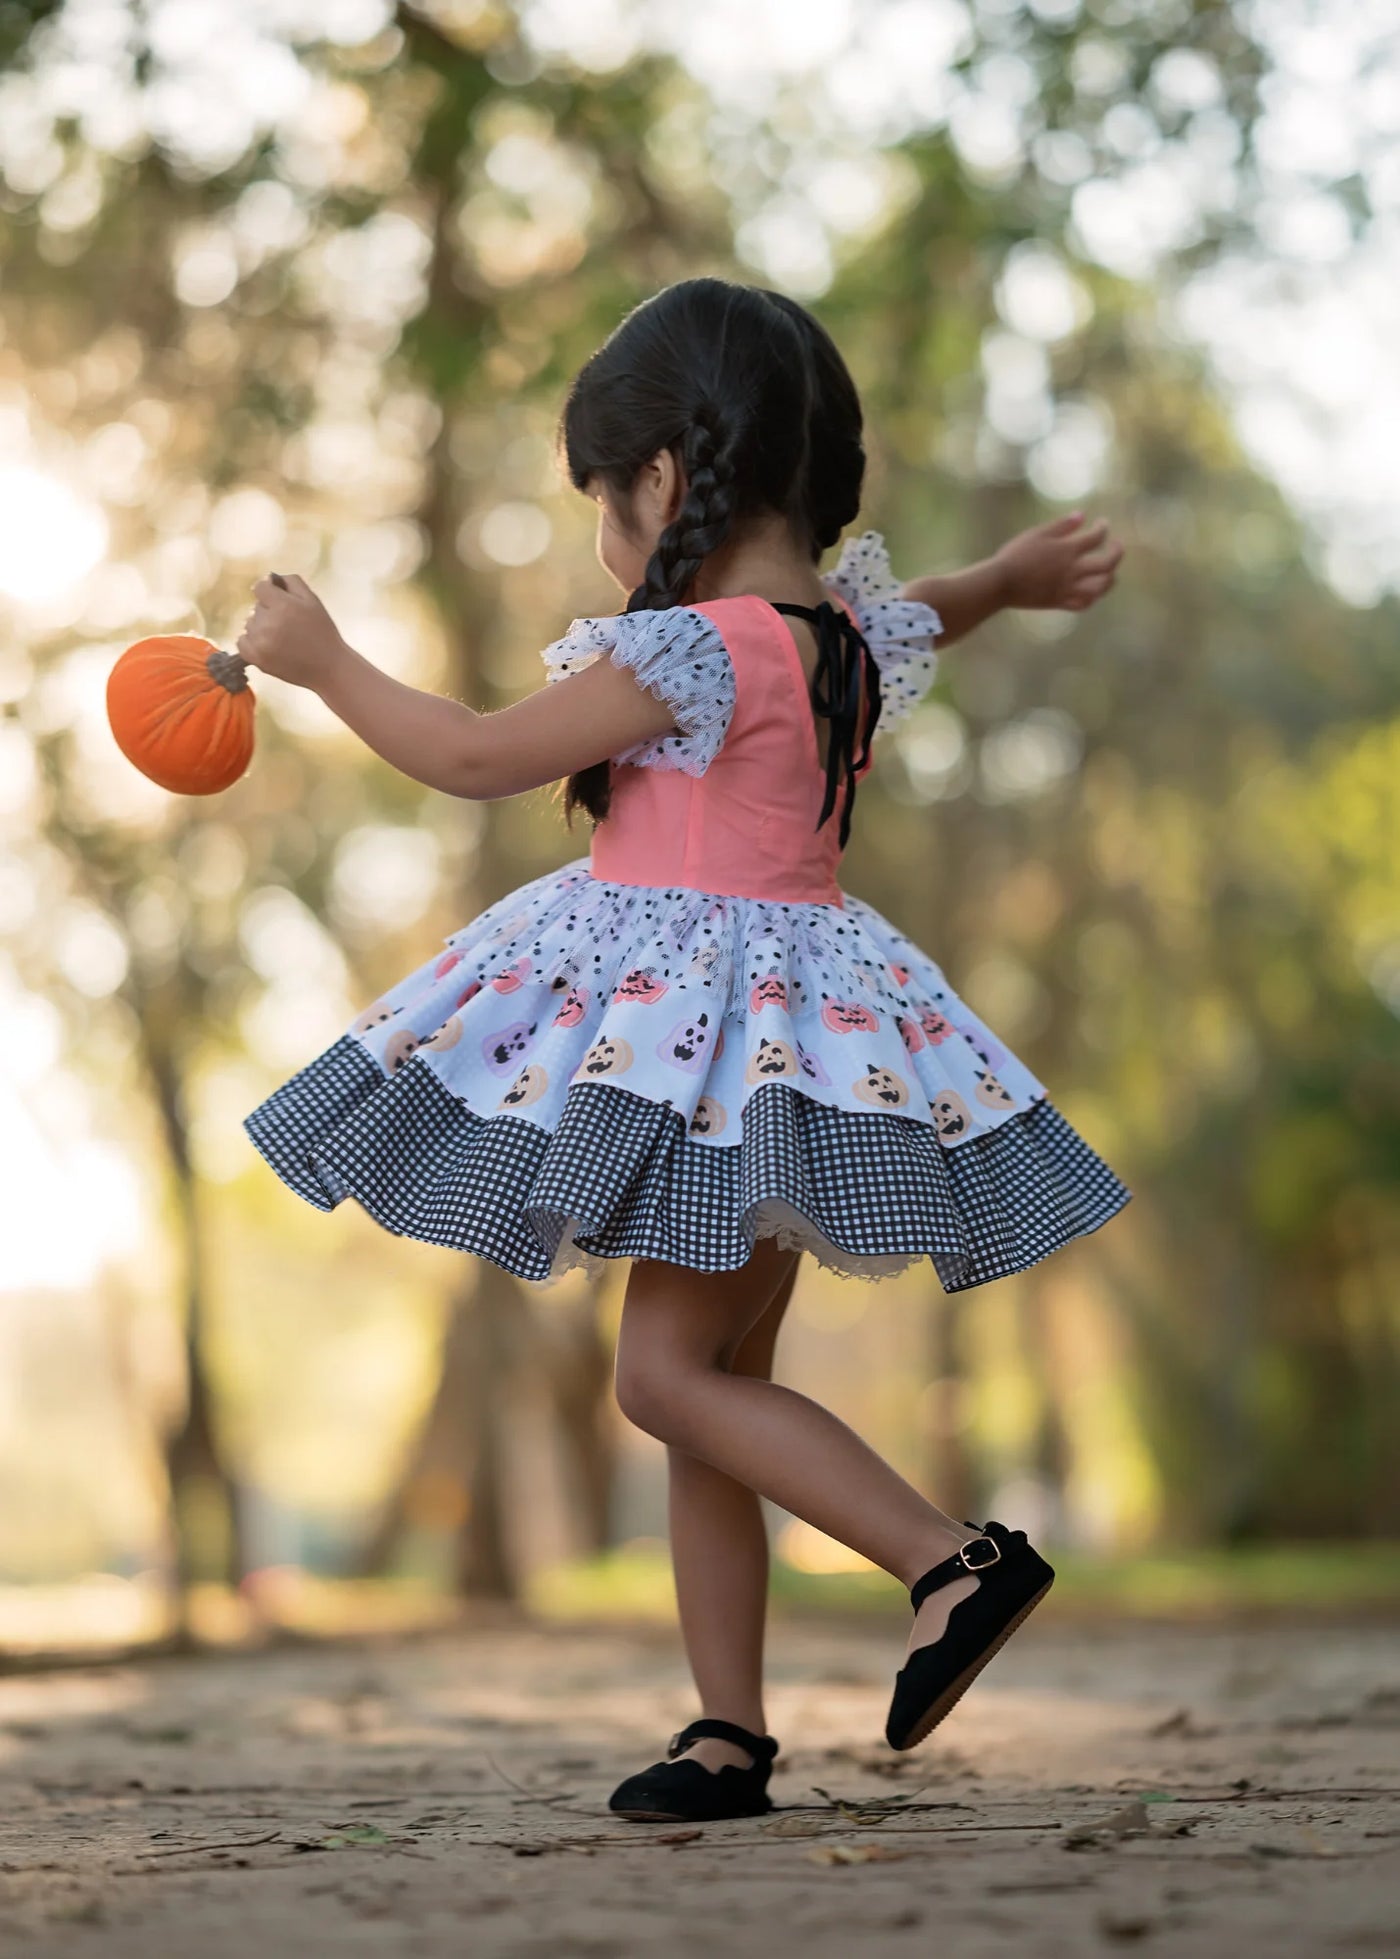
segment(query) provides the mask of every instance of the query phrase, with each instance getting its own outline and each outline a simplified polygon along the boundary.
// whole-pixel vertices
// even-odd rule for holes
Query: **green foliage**
[[[1036,479],[1036,441],[994,425],[982,360],[1004,320],[1007,266],[1029,241],[1055,260],[1081,302],[1076,322],[1040,345],[1047,414],[1080,411],[1108,434],[1099,503],[1130,546],[1118,593],[1077,621],[1003,620],[948,655],[936,693],[868,787],[845,879],[925,944],[1137,1188],[1137,1204],[1080,1268],[1129,1332],[1128,1387],[1160,1478],[1160,1523],[1182,1537],[1378,1530],[1396,1524],[1400,1138],[1397,607],[1351,611],[1315,575],[1301,522],[1243,457],[1227,408],[1161,311],[1162,294],[1251,223],[1252,133],[1266,61],[1238,7],[1205,5],[1086,9],[1074,26],[988,9],[960,71],[1012,54],[1034,72],[1021,161],[1001,176],[973,173],[944,126],[915,128],[890,145],[886,209],[844,244],[818,308],[852,359],[868,405],[873,466],[871,512],[909,572],[971,559],[1058,506]],[[155,140],[107,151],[62,122],[63,172],[101,180],[87,219],[59,225],[40,192],[3,188],[3,378],[75,447],[130,425],[145,448],[139,495],[106,492],[115,559],[138,568],[149,612],[82,615],[30,635],[40,686],[19,713],[42,770],[20,849],[49,901],[15,949],[23,976],[59,1003],[82,1066],[139,1099],[172,1049],[189,1099],[226,1062],[250,1091],[290,1072],[266,1031],[319,959],[324,1036],[502,886],[580,851],[542,796],[474,820],[319,729],[268,687],[255,769],[213,809],[161,808],[95,792],[77,715],[60,712],[63,675],[156,623],[235,629],[256,564],[239,549],[224,493],[259,490],[287,514],[283,556],[397,629],[405,673],[489,705],[539,681],[535,649],[600,600],[585,525],[549,470],[555,415],[571,372],[628,307],[666,280],[706,268],[767,278],[738,257],[736,223],[825,139],[794,91],[734,168],[735,137],[693,78],[650,53],[604,75],[533,55],[505,6],[465,16],[403,5],[374,45],[298,49],[317,114],[254,128],[236,158],[206,167]],[[1105,133],[1114,108],[1156,115],[1161,142],[1186,140],[1190,115],[1151,94],[1156,63],[1183,47],[1209,57],[1239,135],[1238,187],[1148,289],[1077,256],[1068,179],[1045,168],[1044,138],[1074,138],[1103,178],[1120,164]],[[437,880],[413,915],[354,901],[347,842],[373,829],[436,842]],[[97,998],[53,964],[53,907],[97,906],[126,945],[127,979]],[[555,543],[538,563],[504,569],[480,548],[480,519],[499,502],[530,502],[549,516]],[[0,48],[42,72],[55,8],[0,6]],[[1037,781],[1009,765],[1008,731],[1049,762]],[[219,1200],[274,1231],[236,1183]]]
[[[1103,1612],[1151,1619],[1202,1620],[1239,1614],[1315,1612],[1321,1617],[1372,1610],[1391,1611],[1400,1600],[1400,1553],[1384,1544],[1280,1544],[1106,1559],[1051,1547],[1057,1576],[1048,1610],[1066,1614]],[[549,1572],[535,1586],[530,1603],[548,1620],[670,1621],[674,1615],[674,1594],[665,1546],[648,1541]],[[907,1595],[895,1581],[878,1571],[825,1574],[803,1573],[779,1561],[774,1571],[773,1596],[789,1611],[908,1617]]]

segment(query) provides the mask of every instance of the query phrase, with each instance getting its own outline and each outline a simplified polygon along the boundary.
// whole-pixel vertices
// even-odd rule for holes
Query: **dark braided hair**
[[[863,414],[858,392],[847,365],[830,334],[812,314],[785,295],[772,291],[765,295],[792,319],[804,341],[808,365],[808,407],[806,457],[799,483],[798,506],[790,513],[796,525],[808,532],[814,561],[835,544],[859,512],[866,462],[863,440]]]
[[[687,484],[686,498],[672,523],[663,531],[645,571],[643,584],[630,596],[627,611],[660,609],[677,604],[691,588],[705,559],[714,553],[729,535],[735,510],[735,465],[733,441],[722,443],[723,419],[702,401],[678,444],[678,459]]]
[[[674,453],[687,488],[681,509],[660,536],[627,612],[664,609],[685,603],[704,562],[730,540],[744,520],[764,510],[783,512],[817,557],[856,512],[864,463],[859,400],[835,345],[806,311],[777,293],[703,277],[673,285],[634,310],[579,372],[569,392],[562,419],[562,439],[570,480],[581,491],[594,478],[622,498],[630,497],[641,468],[662,449]],[[606,816],[610,798],[610,763],[603,761],[570,775],[565,789],[565,815],[582,806],[597,823]]]

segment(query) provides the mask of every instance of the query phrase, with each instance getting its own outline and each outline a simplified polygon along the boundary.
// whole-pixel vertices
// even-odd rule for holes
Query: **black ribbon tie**
[[[830,722],[824,798],[816,827],[819,831],[834,810],[839,781],[844,771],[845,787],[839,830],[839,846],[844,849],[849,838],[858,771],[866,766],[881,707],[879,670],[868,644],[849,614],[826,601],[814,608],[784,603],[772,606],[779,613],[802,618],[814,627],[817,643],[817,662],[810,693],[813,709]],[[856,754],[863,676],[869,708],[860,753]]]

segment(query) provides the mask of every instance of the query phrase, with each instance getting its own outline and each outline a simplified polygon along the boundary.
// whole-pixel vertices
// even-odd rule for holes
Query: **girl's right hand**
[[[996,553],[995,562],[1002,575],[1005,606],[1018,609],[1061,609],[1082,612],[1110,591],[1125,548],[1110,536],[1106,519],[1082,530],[1083,513],[1075,512],[1015,535]]]
[[[320,692],[350,652],[325,607],[304,580],[294,574],[265,576],[253,589],[256,602],[237,644],[237,651],[246,661],[263,671],[292,683]]]

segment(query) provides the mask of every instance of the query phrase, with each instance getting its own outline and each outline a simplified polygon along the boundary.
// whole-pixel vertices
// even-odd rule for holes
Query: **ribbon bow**
[[[814,609],[794,604],[776,604],[773,610],[805,619],[815,629],[818,657],[811,690],[812,708],[830,721],[824,798],[816,827],[819,831],[833,811],[840,777],[845,772],[845,792],[840,820],[839,843],[843,850],[849,838],[858,771],[866,767],[881,705],[879,670],[866,640],[848,613],[825,601]],[[860,754],[856,754],[863,671],[869,709]]]

